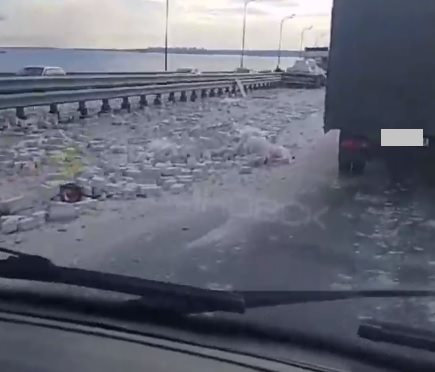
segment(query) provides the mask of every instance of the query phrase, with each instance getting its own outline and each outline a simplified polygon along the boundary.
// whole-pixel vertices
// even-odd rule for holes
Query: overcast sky
[[[164,46],[164,35],[165,0],[0,0],[0,46],[42,46],[65,47],[106,48],[136,48],[152,46]],[[329,25],[332,0],[256,0],[248,5],[246,49],[277,49],[280,21],[283,16],[295,13],[296,18],[286,22],[284,28],[283,49],[299,49],[300,34],[303,28],[313,25],[313,29],[306,33],[306,44],[325,44],[329,38]],[[243,13],[243,0],[170,0],[170,21],[169,42],[170,46],[192,46],[210,48],[227,48],[236,49],[240,48]]]

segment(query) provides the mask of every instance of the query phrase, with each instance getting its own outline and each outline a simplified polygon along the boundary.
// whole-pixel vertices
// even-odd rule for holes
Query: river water
[[[164,54],[154,53],[125,52],[111,51],[47,49],[12,49],[2,48],[7,53],[0,53],[0,72],[14,72],[26,65],[45,65],[62,67],[68,72],[131,72],[164,71]],[[174,70],[181,67],[193,67],[203,71],[227,71],[234,70],[240,63],[240,56],[234,55],[194,55],[172,54],[168,58],[169,70]],[[277,61],[275,57],[250,57],[245,57],[245,66],[256,70],[269,69],[275,69]],[[290,67],[296,58],[282,58],[281,67]]]

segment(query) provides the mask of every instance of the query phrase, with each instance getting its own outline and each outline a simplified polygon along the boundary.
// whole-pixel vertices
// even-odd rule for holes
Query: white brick
[[[123,190],[123,196],[124,198],[129,200],[131,199],[135,199],[139,190],[139,185],[131,183],[130,183],[126,185]]]
[[[170,186],[170,192],[173,194],[179,194],[186,189],[184,184],[178,184],[178,183]]]
[[[161,170],[155,167],[144,167],[142,171],[142,181],[144,182],[148,182],[152,183],[157,181],[159,180],[161,176]]]
[[[177,178],[178,182],[182,184],[189,185],[193,183],[193,177],[189,175],[190,176],[178,176]]]
[[[114,154],[123,154],[127,153],[127,149],[126,146],[116,145],[114,145],[110,147],[110,151]]]
[[[119,194],[122,189],[122,185],[118,183],[107,183],[105,187],[105,191],[108,196],[112,196],[118,194]]]
[[[33,201],[31,197],[27,195],[21,195],[21,196],[10,198],[11,199],[0,200],[0,212],[4,213],[5,214],[13,214],[24,210],[29,209],[33,206]]]
[[[202,178],[204,174],[204,172],[200,169],[196,169],[192,171],[192,177],[193,175],[194,179],[198,179],[197,180]]]
[[[239,173],[242,174],[251,174],[252,172],[252,167],[248,166],[243,166],[242,168],[241,166]]]
[[[137,169],[131,168],[126,170],[123,173],[125,176],[130,177],[136,180],[141,180],[143,177],[143,172]]]
[[[164,191],[165,190],[170,190],[170,189],[173,185],[177,184],[177,180],[175,178],[171,177],[167,178],[162,179],[162,181],[161,185]]]
[[[45,211],[37,211],[39,212],[35,212],[31,215],[37,220],[38,224],[38,226],[42,226],[46,222],[47,218],[47,212]]]
[[[38,187],[38,200],[42,201],[47,202],[59,195],[60,189],[60,183],[56,182],[48,182],[44,184],[43,184]]]
[[[164,176],[173,176],[177,175],[181,173],[181,169],[177,167],[166,167],[161,170],[161,175]]]
[[[92,196],[96,197],[97,196],[101,195],[105,190],[107,185],[105,178],[98,176],[94,176],[90,181],[90,185],[92,188]]]
[[[79,212],[78,208],[76,208],[74,204],[59,202],[51,202],[49,208],[48,215],[48,219],[55,222],[69,220],[77,218],[79,216]]]
[[[4,234],[10,234],[18,231],[18,226],[20,218],[23,218],[20,216],[4,216],[0,218],[1,228],[1,232]]]
[[[18,230],[21,231],[27,231],[35,229],[40,226],[38,219],[37,219],[33,217],[27,217],[20,219],[18,222]]]
[[[157,197],[161,196],[162,190],[163,189],[159,186],[155,185],[149,185],[145,184],[147,185],[139,185],[139,189],[138,194],[139,196],[152,197]]]

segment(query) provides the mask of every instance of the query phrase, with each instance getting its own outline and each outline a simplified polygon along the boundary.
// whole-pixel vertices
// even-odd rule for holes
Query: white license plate
[[[425,139],[423,133],[423,129],[381,129],[381,147],[421,147],[425,146]]]

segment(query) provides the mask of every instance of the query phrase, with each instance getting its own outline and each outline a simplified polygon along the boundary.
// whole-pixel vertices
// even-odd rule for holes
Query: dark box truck
[[[362,172],[368,158],[375,154],[384,154],[389,149],[381,146],[381,129],[424,129],[425,145],[435,146],[435,0],[335,0],[332,13],[331,44],[329,54],[328,77],[325,108],[325,131],[340,129],[339,150],[339,168],[341,172]],[[411,149],[416,152],[429,150],[424,147]],[[398,148],[390,148],[396,152]]]

